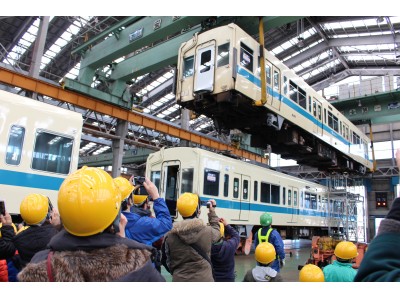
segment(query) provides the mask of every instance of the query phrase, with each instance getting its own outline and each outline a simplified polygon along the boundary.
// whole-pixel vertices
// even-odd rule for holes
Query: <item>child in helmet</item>
[[[64,281],[68,282],[77,281],[95,281],[99,282],[110,281],[166,281],[152,265],[152,259],[153,248],[135,241],[121,237],[116,233],[124,231],[124,222],[120,222],[121,195],[120,191],[110,175],[102,169],[85,166],[69,175],[63,182],[58,193],[58,206],[64,229],[52,238],[48,245],[48,249],[41,251],[34,256],[29,264],[18,275],[19,281]]]
[[[219,240],[212,245],[211,254],[211,260],[213,265],[215,277],[215,281],[220,282],[235,282],[235,253],[240,241],[239,233],[231,226],[227,222],[224,218],[220,218],[220,230],[221,236]]]
[[[305,264],[307,265],[303,266],[299,273],[299,281],[302,282],[324,282],[324,275],[322,269],[317,266],[313,264]]]
[[[352,268],[352,262],[354,258],[358,255],[357,248],[354,243],[347,241],[342,241],[336,245],[334,252],[336,259],[333,263],[329,265],[324,267],[323,271],[326,282],[352,282],[357,272],[356,270]]]
[[[243,280],[245,282],[281,282],[283,281],[281,276],[276,270],[272,269],[271,264],[275,261],[276,255],[275,248],[271,243],[267,242],[262,242],[256,247],[255,254],[255,258],[257,262],[257,266],[252,269],[247,271]]]

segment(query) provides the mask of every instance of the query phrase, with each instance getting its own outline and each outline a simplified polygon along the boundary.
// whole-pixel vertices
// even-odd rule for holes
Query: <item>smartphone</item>
[[[0,200],[0,214],[4,216],[5,216],[5,202],[2,200]]]
[[[143,177],[137,176],[139,177],[135,177],[135,184],[139,185],[143,185],[143,184],[145,181],[145,177]]]

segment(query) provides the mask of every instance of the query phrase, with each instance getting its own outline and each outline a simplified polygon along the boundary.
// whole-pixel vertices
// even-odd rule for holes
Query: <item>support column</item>
[[[113,140],[112,143],[112,151],[113,155],[112,162],[112,177],[114,178],[120,176],[123,156],[124,144],[124,140],[128,132],[128,121],[122,120],[118,120],[116,128],[116,135],[122,137],[119,139]]]
[[[189,130],[190,112],[190,110],[183,108],[181,111],[181,128],[187,130]],[[180,142],[180,146],[189,146],[189,142],[181,139]]]

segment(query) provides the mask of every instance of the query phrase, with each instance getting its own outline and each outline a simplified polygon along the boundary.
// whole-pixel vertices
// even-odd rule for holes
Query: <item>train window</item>
[[[289,188],[288,190],[288,205],[291,206],[291,198],[292,192]]]
[[[297,191],[294,191],[293,194],[293,206],[296,207],[297,207],[297,199],[298,199],[297,195]]]
[[[229,193],[228,195],[229,191],[229,176],[230,175],[226,174],[224,176],[224,197],[228,197]]]
[[[158,171],[152,171],[150,177],[150,179],[154,184],[157,188],[159,191],[160,189],[160,173],[162,172]]]
[[[297,103],[298,101],[298,86],[290,80],[289,81],[289,98],[293,101]]]
[[[243,180],[243,199],[248,199],[249,188],[249,184],[248,180]]]
[[[254,193],[253,198],[254,196],[254,201],[257,201],[258,199],[258,181],[254,181]]]
[[[314,99],[313,104],[313,113],[314,117],[317,117],[317,115],[316,102]]]
[[[312,96],[309,96],[308,101],[308,109],[310,113],[311,111],[312,104],[311,97]]]
[[[274,71],[274,89],[278,91],[280,90],[280,84],[279,75],[279,71],[275,70]]]
[[[311,199],[311,206],[310,208],[315,210],[316,208],[317,210],[317,196],[314,194],[312,194],[310,195]]]
[[[359,144],[361,143],[361,139],[360,138],[357,134],[353,132],[353,136],[352,134],[353,138],[353,144]]]
[[[310,208],[310,193],[306,192],[305,195],[305,203],[304,208],[308,208],[306,209]]]
[[[204,174],[204,179],[203,194],[207,195],[218,196],[219,194],[219,172],[207,169],[205,169]]]
[[[267,64],[266,65],[266,70],[267,84],[271,85],[271,66]]]
[[[192,193],[193,191],[193,175],[194,171],[193,168],[184,168],[186,169],[182,169],[182,180],[181,189],[181,193],[189,192]]]
[[[321,195],[318,195],[318,202],[317,209],[320,210],[321,208]]]
[[[191,57],[184,58],[183,71],[183,78],[187,78],[193,76],[194,70],[194,56],[189,56]]]
[[[300,207],[304,207],[304,195],[302,191],[300,193]]]
[[[239,180],[238,178],[234,178],[233,189],[233,198],[238,198],[239,196]]]
[[[283,79],[284,83],[284,94],[287,94],[288,93],[288,89],[287,78],[286,76],[283,77],[284,81]]]
[[[338,131],[338,119],[337,117],[332,114],[334,113],[328,112],[328,126],[335,130],[337,133]]]
[[[274,204],[280,204],[280,186],[272,185],[271,186],[271,203]]]
[[[318,105],[317,108],[318,120],[322,121],[320,120],[322,120],[322,116],[321,105]]]
[[[286,189],[287,188],[283,187],[283,190],[282,195],[283,193],[282,198],[282,204],[285,205],[286,205]]]
[[[20,126],[14,125],[11,127],[9,139],[7,147],[6,158],[6,163],[12,165],[19,165],[21,159],[22,149],[25,133],[25,128],[24,128]]]
[[[200,69],[200,73],[204,73],[210,71],[211,67],[211,59],[212,57],[211,50],[207,50],[201,53],[200,61],[200,65],[199,67]]]
[[[262,181],[261,186],[261,202],[266,203],[270,203],[271,201],[270,196],[271,198],[270,192],[271,188],[270,184],[264,183]]]
[[[305,109],[306,109],[306,93],[303,89],[299,88],[298,89],[299,93],[298,96],[299,96],[298,100],[299,105]]]
[[[339,134],[342,135],[342,123],[343,122],[339,121]]]
[[[349,129],[346,124],[345,133],[345,137],[348,141],[349,139]]]
[[[33,155],[32,164],[33,169],[56,173],[64,174],[68,174],[70,170],[71,158],[73,142],[73,139],[41,131],[37,131],[36,136]]]
[[[247,46],[245,44],[241,43],[240,58],[240,64],[247,69],[252,73],[253,73],[253,50],[252,50]]]
[[[228,43],[218,46],[217,66],[218,67],[224,66],[229,64],[229,49],[230,45],[231,44]]]

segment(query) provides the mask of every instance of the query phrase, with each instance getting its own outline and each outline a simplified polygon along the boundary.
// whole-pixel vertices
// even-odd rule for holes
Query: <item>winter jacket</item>
[[[274,229],[273,229],[270,234],[268,241],[270,243],[274,246],[277,255],[276,260],[272,263],[271,268],[277,271],[278,272],[280,272],[280,260],[285,260],[284,244],[282,239],[278,231]],[[259,229],[260,231],[261,229],[261,235],[266,235],[270,227],[269,226],[267,227],[263,227]],[[256,248],[259,243],[258,235],[258,231],[257,231],[256,235],[254,239],[254,247]]]
[[[127,219],[127,224],[125,228],[125,232],[126,238],[132,239],[139,242],[147,245],[151,245],[165,235],[172,227],[172,220],[169,211],[163,198],[159,198],[154,200],[153,209],[155,214],[155,218],[150,216],[150,212],[133,206],[131,209],[131,212],[124,211],[122,212]]]
[[[228,224],[225,228],[225,234],[231,238],[228,240],[223,240],[219,242],[212,245],[211,252],[211,259],[213,266],[214,270],[214,274],[217,282],[224,282],[228,281],[233,282],[235,281],[235,253],[240,241],[239,233],[235,229]]]
[[[15,235],[13,228],[10,226],[3,226],[2,232],[4,243],[4,248],[2,252],[7,257],[12,257],[15,253],[16,250],[18,250],[20,258],[21,264],[21,268],[24,268],[27,263],[29,263],[33,256],[38,252],[45,249],[51,238],[59,232],[51,223],[46,225],[38,226],[31,226],[25,230]]]
[[[335,260],[333,263],[324,267],[323,270],[325,281],[326,282],[352,282],[357,272],[358,271],[352,268],[352,263],[343,263]]]
[[[213,277],[211,264],[206,260],[194,249],[189,244],[194,244],[201,248],[206,255],[210,258],[211,249],[211,245],[219,240],[220,236],[218,217],[214,211],[208,213],[208,217],[210,226],[206,225],[203,220],[198,218],[182,220],[173,224],[173,228],[167,234],[164,239],[163,251],[163,255],[166,259],[167,270],[172,274],[172,281],[177,282],[210,282],[214,281]]]
[[[378,234],[370,243],[358,270],[357,274],[354,279],[354,281],[374,282],[400,282],[400,222],[395,219],[387,219],[382,220],[380,224]]]
[[[256,267],[248,271],[247,272],[243,280],[245,282],[281,282],[283,281],[281,275],[275,270],[270,267],[258,266],[256,266]]]
[[[50,249],[44,250],[36,254],[31,261],[18,275],[19,281],[30,282],[43,282],[50,281],[48,276],[46,264],[50,250],[54,253],[50,260],[51,266],[51,273],[55,281],[62,282],[75,282],[94,281],[98,282],[113,281],[127,281],[156,282],[165,281],[164,277],[153,267],[151,259],[153,248],[129,239],[122,238],[117,235],[109,233],[102,233],[86,237],[80,237],[74,236],[63,230],[51,239],[49,246]]]

